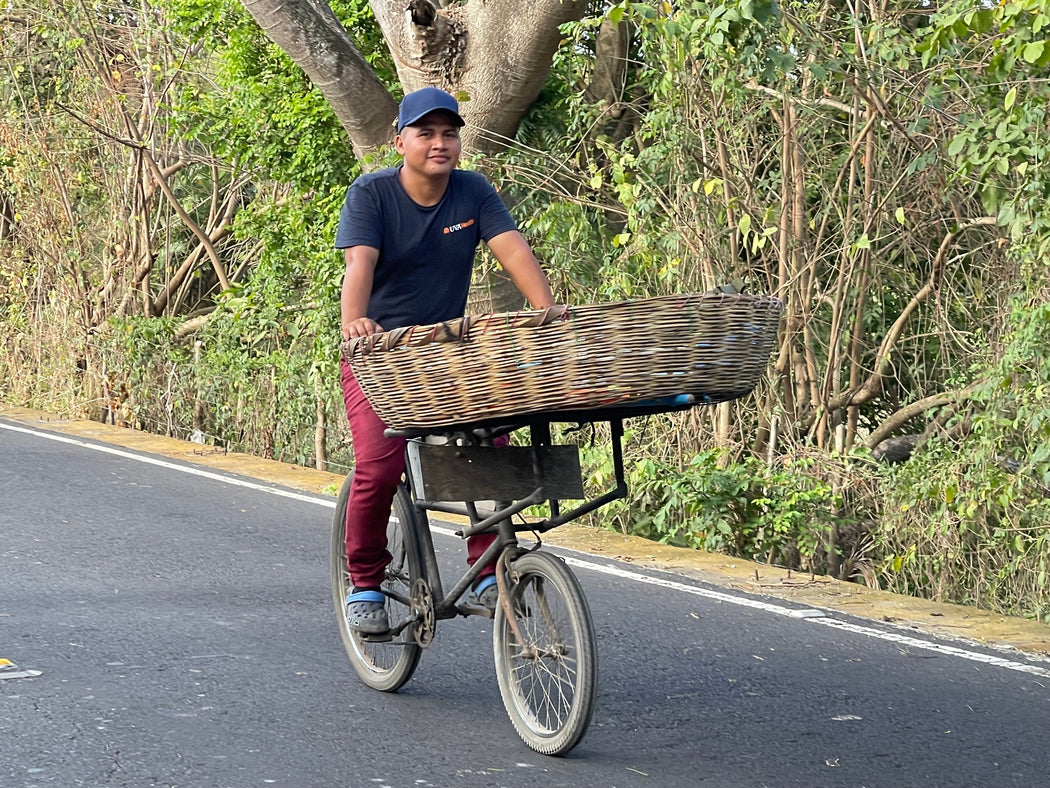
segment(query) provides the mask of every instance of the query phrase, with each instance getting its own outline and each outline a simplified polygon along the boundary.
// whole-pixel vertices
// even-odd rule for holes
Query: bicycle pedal
[[[380,643],[391,642],[393,639],[393,632],[389,631],[378,633],[360,633],[359,636],[363,641],[371,643]]]
[[[495,615],[494,611],[482,605],[475,604],[468,602],[462,602],[456,606],[457,612],[464,616],[477,616],[489,619],[493,619]]]

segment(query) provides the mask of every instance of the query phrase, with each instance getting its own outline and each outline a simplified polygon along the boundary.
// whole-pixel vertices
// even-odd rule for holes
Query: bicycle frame
[[[372,634],[355,631],[347,612],[347,595],[351,591],[346,560],[346,514],[354,478],[348,477],[340,491],[333,520],[331,562],[332,595],[342,639],[354,669],[368,686],[384,692],[396,692],[414,674],[422,651],[433,643],[438,619],[472,615],[494,617],[492,632],[495,670],[501,698],[516,732],[531,749],[546,755],[562,755],[579,743],[591,720],[597,695],[598,659],[594,625],[583,587],[564,560],[540,548],[539,535],[627,495],[622,446],[625,418],[686,409],[698,403],[690,395],[601,409],[547,412],[423,429],[387,430],[387,435],[406,438],[406,476],[393,501],[386,529],[393,557],[382,587],[390,629]],[[496,539],[446,593],[443,586],[427,515],[432,512],[466,515],[470,523],[457,532],[462,538],[492,532]],[[553,444],[551,425],[556,424],[609,424],[614,472],[613,487],[588,498],[584,488],[578,448],[574,443]],[[468,589],[495,560],[499,602],[494,611],[465,595]],[[495,447],[498,439],[524,427],[529,429],[527,445]],[[547,518],[529,523],[513,516],[546,501]],[[536,546],[518,546],[518,532],[535,532]],[[442,446],[424,442],[441,436]],[[477,501],[493,501],[483,512]],[[564,501],[580,502],[563,511]]]
[[[455,533],[462,538],[495,531],[497,538],[446,594],[443,587],[430,528],[419,528],[425,577],[434,601],[433,610],[435,619],[446,619],[461,615],[488,615],[488,611],[456,603],[479,576],[483,568],[490,565],[506,551],[518,547],[518,532],[543,533],[589,513],[628,494],[623,464],[622,438],[624,419],[688,409],[698,403],[689,394],[670,398],[595,410],[543,412],[508,419],[483,421],[444,427],[386,430],[389,437],[403,437],[409,440],[406,456],[406,483],[416,510],[466,516],[471,524]],[[427,498],[421,447],[426,438],[444,438],[447,446],[466,445],[491,448],[494,438],[526,427],[531,431],[528,449],[531,455],[531,491],[484,513],[480,512],[473,500],[460,504]],[[566,472],[551,461],[555,447],[551,437],[551,423],[566,423],[579,425],[607,423],[610,427],[615,486],[593,498],[579,497],[584,502],[566,512],[561,512],[561,499],[547,494],[545,488],[565,489],[564,479],[559,480],[557,474]],[[514,523],[513,516],[545,501],[551,516],[538,522]],[[499,458],[509,449],[494,449],[489,461]],[[581,492],[583,480],[577,479]]]

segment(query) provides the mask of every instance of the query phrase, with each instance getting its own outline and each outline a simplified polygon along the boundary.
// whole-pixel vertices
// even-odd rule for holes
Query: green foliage
[[[823,472],[811,458],[772,466],[752,456],[734,460],[724,448],[699,451],[682,462],[642,455],[625,469],[631,496],[608,506],[603,516],[606,526],[671,545],[722,553],[784,566],[822,572],[828,569],[828,551],[837,549],[831,541],[841,522],[841,495],[837,493],[826,468]],[[584,448],[582,452],[589,488],[605,490],[614,486],[611,457],[604,449]],[[628,443],[628,453],[644,455],[645,447]],[[628,431],[627,441],[637,441],[638,435]]]
[[[328,419],[338,425],[340,397],[334,344],[325,339],[337,334],[338,319],[330,306],[279,302],[271,291],[235,288],[191,343],[177,339],[173,320],[131,318],[120,321],[96,341],[116,380],[128,387],[128,415],[138,427],[162,434],[195,439],[302,465],[313,465],[317,458],[313,437],[318,397],[330,404]],[[346,450],[334,452],[330,459],[343,468],[347,465]]]
[[[979,606],[1004,613],[1049,620],[1047,566],[1050,559],[1050,539],[1044,526],[1050,511],[1046,495],[1047,488],[1027,474],[1009,473],[1001,467],[974,462],[961,469],[956,461],[957,446],[933,448],[887,480],[887,502],[877,540],[882,559],[878,577],[883,587],[897,592]]]
[[[211,79],[195,79],[187,69],[172,115],[170,131],[190,143],[207,146],[220,161],[230,162],[232,183],[249,183],[233,225],[233,238],[251,272],[204,310],[213,310],[202,329],[192,336],[194,354],[186,358],[187,339],[161,346],[150,341],[155,329],[148,320],[118,320],[109,350],[112,362],[128,370],[142,347],[150,349],[163,369],[154,369],[153,387],[131,375],[135,417],[153,429],[184,436],[196,431],[219,443],[301,464],[317,461],[314,434],[318,419],[317,402],[322,400],[328,424],[340,425],[341,401],[338,385],[338,295],[343,263],[331,244],[346,185],[361,171],[330,108],[297,66],[267,39],[239,3],[222,0],[173,0],[167,5],[174,30],[190,38],[200,37],[205,45],[198,64]],[[394,73],[381,38],[365,2],[334,6],[362,51],[380,73]],[[156,385],[161,381],[183,381],[179,395],[157,397]],[[337,458],[346,461],[339,428],[332,429]],[[205,34],[220,25],[220,37]]]
[[[837,506],[831,486],[807,474],[805,467],[773,468],[753,458],[722,467],[725,457],[723,452],[714,449],[696,454],[684,469],[650,460],[640,461],[631,474],[637,479],[636,502],[642,513],[633,530],[657,538],[663,542],[790,566],[796,565],[796,555],[801,556],[804,566],[812,567],[821,547],[826,545]]]
[[[189,36],[200,36],[206,47],[202,65],[214,70],[214,79],[186,80],[175,106],[175,123],[181,135],[207,143],[224,160],[236,162],[262,179],[290,185],[301,191],[344,187],[360,170],[346,143],[345,133],[321,94],[281,50],[268,39],[237,0],[164,0],[175,29]],[[367,45],[363,52],[383,72],[392,73],[392,68],[377,52],[382,39],[365,3],[350,2],[337,8],[345,13],[347,29],[353,31],[359,45]],[[202,20],[221,20],[222,36],[203,36]]]
[[[950,61],[954,65],[939,72],[944,95],[954,96],[958,128],[945,149],[955,164],[954,179],[974,186],[984,207],[1008,232],[1011,253],[1021,275],[1014,280],[1009,318],[995,340],[987,362],[978,365],[970,405],[939,438],[904,466],[887,474],[884,487],[887,499],[876,536],[883,556],[879,579],[889,588],[1050,620],[1047,581],[1050,546],[1045,526],[1050,509],[1050,411],[1047,400],[1050,383],[1045,360],[1049,347],[1046,253],[1050,250],[1050,231],[1045,208],[1050,189],[1046,79],[1050,65],[1050,48],[1043,39],[1050,17],[1044,2],[1010,2],[981,9],[960,3],[942,6],[916,47],[924,65]]]
[[[1046,528],[1050,502],[1050,376],[1045,360],[1050,344],[1050,305],[1018,299],[1012,315],[1012,331],[1005,337],[1001,355],[974,392],[972,411],[967,415],[959,439],[941,439],[900,469],[887,475],[888,502],[878,534],[885,556],[881,579],[888,587],[907,593],[919,593],[1050,621],[1047,568],[1050,563],[1050,536]]]
[[[571,45],[556,62],[551,88],[521,131],[523,146],[503,158],[508,183],[531,188],[527,228],[569,292],[597,300],[700,289],[741,276],[754,290],[786,293],[807,338],[788,349],[814,369],[792,368],[793,406],[782,402],[788,426],[779,440],[810,457],[804,440],[832,443],[825,429],[848,416],[819,416],[829,400],[869,376],[881,340],[907,314],[878,394],[858,408],[847,449],[904,404],[993,375],[986,361],[1003,351],[1013,369],[1027,368],[1020,359],[1046,356],[1041,340],[1004,332],[1006,299],[1045,282],[1047,177],[1043,163],[1046,140],[1045,3],[940,6],[936,15],[901,5],[865,19],[824,4],[620,3],[606,13],[612,22],[630,21],[636,33],[619,105],[589,105],[577,86],[587,84],[599,23],[598,17],[565,27]],[[742,452],[754,427],[749,401],[732,409],[733,459],[711,460],[713,431],[691,423],[685,431],[647,439],[629,470],[634,497],[605,511],[618,528],[669,541],[786,561],[794,548],[811,560],[844,561],[843,577],[862,569],[870,582],[891,582],[874,570],[907,559],[912,578],[946,570],[959,584],[911,583],[907,591],[971,600],[961,580],[975,569],[969,558],[938,559],[936,528],[922,492],[943,474],[934,455],[915,460],[913,485],[900,469],[886,474],[760,462]],[[1046,493],[1025,489],[994,460],[1004,446],[967,444],[948,454],[961,496],[982,513],[991,502],[1011,500],[1009,534],[1022,507],[1041,509]],[[1044,422],[1041,411],[1013,417],[1019,403],[998,396],[983,406],[975,425],[999,424],[1000,441]],[[980,604],[1031,613],[1041,604],[1032,596],[1010,602],[1005,581],[980,593]],[[1013,242],[1008,250],[990,234],[959,231],[961,224],[991,211]],[[935,308],[916,310],[913,300],[937,267]],[[840,495],[845,477],[867,490],[880,478],[885,497]],[[557,116],[567,147],[540,134],[546,116]],[[587,458],[595,479],[608,480],[610,459],[598,452]],[[876,535],[883,562],[864,534],[874,510],[884,514]],[[1043,456],[1028,442],[1005,456]],[[819,391],[808,415],[803,403],[807,391]],[[666,451],[676,441],[686,444],[678,455]],[[1008,544],[987,542],[989,556]],[[917,419],[906,428],[921,432],[926,425]],[[787,161],[785,139],[798,153]]]
[[[0,93],[14,99],[0,115],[0,134],[11,153],[0,160],[0,205],[6,210],[5,273],[0,303],[14,293],[0,336],[13,337],[4,372],[24,367],[35,370],[4,390],[34,403],[33,386],[55,392],[62,406],[97,416],[111,388],[130,392],[122,407],[126,420],[160,432],[185,436],[195,429],[231,446],[304,461],[312,457],[321,399],[331,424],[340,424],[337,363],[338,290],[342,263],[330,244],[346,185],[359,170],[338,121],[299,68],[272,45],[239,3],[220,0],[171,0],[138,18],[118,5],[108,8],[104,23],[74,4],[55,2],[4,19],[20,49],[19,63],[0,80]],[[352,1],[335,6],[360,48],[380,73],[394,74],[387,51],[366,3]],[[98,131],[123,129],[129,117],[153,135],[147,143],[174,196],[169,198],[154,186],[136,149]],[[233,286],[222,294],[211,264],[188,225],[190,219],[212,236],[214,253]],[[69,375],[75,361],[81,388],[48,382]],[[206,325],[197,334],[181,329],[187,318]],[[342,446],[341,429],[331,429],[332,444]],[[189,218],[184,222],[172,208],[173,199]],[[139,268],[144,260],[153,262],[143,279]]]
[[[972,180],[978,185],[985,210],[1010,227],[1014,241],[1033,231],[1046,232],[1045,204],[1048,192],[1046,167],[1050,149],[1047,139],[1047,110],[1050,98],[1044,84],[1050,73],[1050,45],[1045,38],[1050,12],[1044,0],[1022,0],[979,9],[964,3],[949,3],[933,17],[927,35],[915,45],[924,65],[949,59],[957,66],[938,73],[938,84],[942,91],[964,98],[965,103],[958,108],[958,123],[962,126],[948,145],[947,152],[956,162],[958,177]]]

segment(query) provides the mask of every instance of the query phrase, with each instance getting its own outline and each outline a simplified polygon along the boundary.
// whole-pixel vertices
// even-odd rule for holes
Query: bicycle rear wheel
[[[381,691],[392,692],[400,688],[413,674],[419,662],[421,650],[414,637],[415,627],[410,625],[386,642],[364,637],[349,627],[346,612],[346,596],[353,588],[347,569],[345,546],[346,514],[353,474],[346,479],[339,493],[333,524],[330,562],[332,593],[341,638],[354,669],[368,686]],[[404,603],[410,598],[414,582],[422,576],[422,562],[416,523],[416,512],[406,488],[400,486],[395,496],[387,530],[387,541],[392,560],[387,569],[383,589],[386,594],[386,609],[392,627],[409,615],[410,606]]]
[[[592,717],[597,685],[597,657],[593,624],[583,591],[574,575],[562,560],[548,553],[530,552],[511,562],[509,606],[513,613],[513,626],[503,603],[497,606],[493,638],[496,673],[501,695],[514,728],[529,747],[545,755],[561,755],[572,749],[584,735]]]

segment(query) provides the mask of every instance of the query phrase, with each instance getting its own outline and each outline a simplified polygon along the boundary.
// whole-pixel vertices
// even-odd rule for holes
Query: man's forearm
[[[346,267],[342,285],[340,302],[341,324],[341,332],[344,338],[364,336],[383,330],[380,326],[367,318],[368,307],[373,283],[373,275],[375,262],[373,253],[363,251],[362,246],[346,251]]]
[[[493,238],[489,243],[490,248],[516,287],[535,309],[541,309],[554,305],[554,300],[548,279],[524,238],[518,232],[508,232]]]
[[[357,272],[348,267],[343,280],[341,295],[341,321],[344,325],[367,315],[367,311],[370,291],[370,282],[362,282],[363,277]],[[367,279],[372,279],[369,275]]]
[[[554,305],[554,298],[547,277],[535,260],[533,265],[523,265],[518,267],[513,271],[506,269],[516,287],[528,301],[534,309],[542,309]]]

